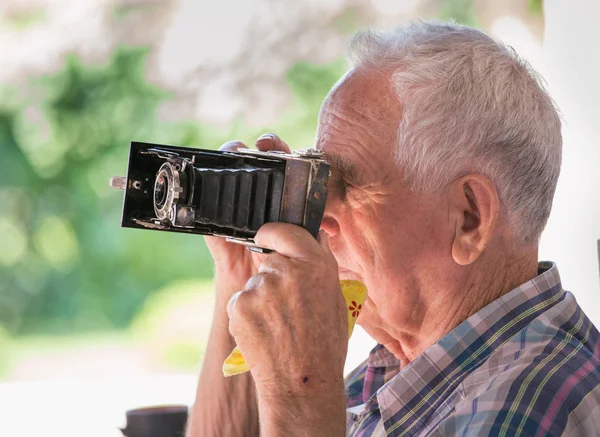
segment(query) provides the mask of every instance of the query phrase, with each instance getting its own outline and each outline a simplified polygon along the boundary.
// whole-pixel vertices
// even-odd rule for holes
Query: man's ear
[[[460,265],[467,265],[473,263],[485,249],[492,236],[497,224],[499,216],[499,198],[495,187],[487,177],[480,174],[468,174],[455,181],[450,188],[450,216],[454,226],[454,235],[452,243],[452,255],[455,262]]]

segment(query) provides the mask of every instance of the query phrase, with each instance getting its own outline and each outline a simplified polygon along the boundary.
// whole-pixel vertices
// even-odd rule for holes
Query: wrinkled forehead
[[[337,83],[333,86],[326,98],[323,105],[323,109],[328,109],[332,105],[336,106],[342,104],[351,106],[355,106],[367,115],[374,116],[374,122],[382,116],[391,115],[394,108],[387,107],[391,103],[398,103],[392,88],[391,77],[390,73],[385,72],[373,69],[364,69],[352,69],[339,79]]]
[[[350,70],[334,86],[323,103],[320,114],[316,142],[316,147],[328,154],[356,156],[356,159],[371,159],[375,156],[386,160],[393,156],[402,110],[401,104],[393,91],[390,74],[375,70]]]

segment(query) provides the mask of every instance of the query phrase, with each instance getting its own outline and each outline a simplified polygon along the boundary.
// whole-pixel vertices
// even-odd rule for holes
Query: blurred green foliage
[[[12,349],[12,341],[10,337],[0,325],[0,377],[7,373],[13,363],[14,358],[7,353],[8,350]]]
[[[533,14],[531,15],[536,15],[540,16],[543,15],[543,0],[527,0],[528,1],[528,5],[529,11]]]
[[[459,23],[475,27],[479,26],[476,14],[474,9],[473,0],[443,0],[440,5],[439,14],[439,18],[443,20],[453,20]]]
[[[176,281],[157,291],[149,297],[139,310],[129,329],[133,341],[152,352],[154,362],[176,370],[192,370],[196,369],[201,360],[211,327],[214,304],[213,284],[211,279],[210,280]]]
[[[44,21],[47,17],[47,15],[43,8],[35,8],[29,9],[25,8],[20,10],[16,9],[8,14],[4,21],[7,25],[19,30],[24,30],[34,26],[39,23]]]
[[[329,89],[345,70],[341,61],[320,67],[300,62],[289,71],[287,79],[296,100],[276,125],[249,129],[241,120],[222,130],[188,121],[168,124],[157,117],[158,106],[170,97],[167,93],[149,84],[145,77],[147,50],[138,48],[122,48],[115,51],[106,66],[83,65],[76,57],[68,56],[61,72],[32,81],[25,94],[11,89],[0,90],[0,305],[0,325],[11,335],[29,333],[55,333],[120,328],[127,326],[143,303],[154,291],[175,280],[212,277],[212,262],[201,237],[170,233],[150,232],[119,228],[122,193],[108,187],[108,178],[125,173],[129,142],[133,140],[207,148],[216,148],[225,141],[238,138],[250,143],[263,131],[276,131],[291,144],[302,148],[312,144],[319,106]]]

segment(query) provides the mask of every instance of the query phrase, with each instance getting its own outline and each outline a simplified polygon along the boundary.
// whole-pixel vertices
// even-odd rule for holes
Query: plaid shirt
[[[347,436],[357,437],[402,436],[600,436],[600,334],[583,312],[570,292],[563,290],[557,268],[553,263],[541,263],[539,276],[504,295],[468,318],[403,369],[396,358],[381,345],[375,347],[367,360],[347,376]]]

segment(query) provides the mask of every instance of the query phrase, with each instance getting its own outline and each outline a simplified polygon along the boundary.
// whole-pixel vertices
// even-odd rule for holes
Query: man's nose
[[[334,192],[329,191],[327,199],[326,206],[322,222],[320,228],[325,231],[328,235],[330,237],[336,236],[340,230],[340,226],[338,220],[339,214],[339,205],[340,199],[338,199]]]
[[[340,230],[339,224],[336,219],[332,217],[325,214],[322,221],[320,228],[326,232],[329,237],[333,237],[337,235],[339,232],[339,228]]]

